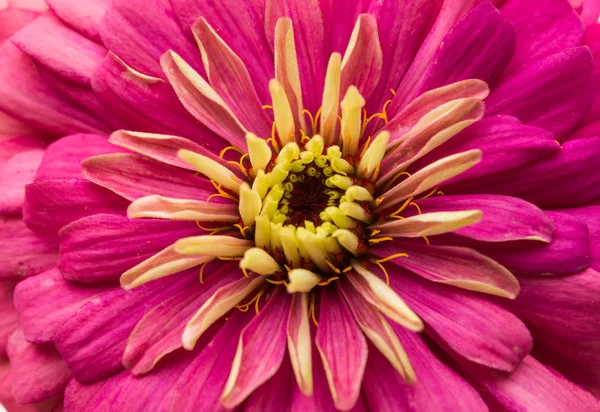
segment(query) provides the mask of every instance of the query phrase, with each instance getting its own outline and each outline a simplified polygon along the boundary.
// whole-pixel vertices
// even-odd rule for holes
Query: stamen
[[[385,276],[386,281],[386,285],[390,286],[390,280],[389,275],[387,271],[384,267],[379,261],[375,260],[371,260],[371,262],[375,263],[376,265],[380,267],[380,268],[383,272]]]
[[[332,53],[329,61],[325,78],[323,97],[320,129],[320,133],[327,144],[335,144],[335,133],[337,125],[337,121],[339,110],[340,89],[341,79],[341,55],[338,53]]]
[[[261,211],[262,206],[262,202],[259,192],[252,190],[245,182],[240,187],[240,196],[238,209],[244,226],[250,227],[254,224],[256,216],[258,216]]]
[[[294,269],[288,273],[288,277],[289,281],[287,288],[288,293],[309,292],[321,281],[321,278],[316,274],[311,271],[304,269]]]
[[[247,269],[264,276],[271,275],[277,272],[281,272],[283,270],[271,255],[262,249],[256,247],[247,250],[244,254],[243,258],[240,262],[240,268]]]
[[[286,144],[295,140],[295,129],[294,118],[291,107],[288,100],[284,89],[277,79],[272,79],[269,83],[269,88],[273,102],[274,110],[275,123],[280,142],[285,146]]]
[[[373,141],[373,142],[361,157],[357,170],[357,176],[363,178],[368,178],[376,169],[385,155],[387,144],[390,136],[390,132],[384,131],[379,134]]]
[[[361,116],[362,109],[366,104],[365,100],[355,86],[350,86],[347,91],[345,96],[341,103],[342,114],[341,123],[341,133],[343,156],[353,155],[355,155],[358,150],[359,141],[362,133]]]
[[[268,145],[266,141],[257,137],[254,133],[249,133],[245,135],[248,148],[248,152],[253,169],[256,175],[258,170],[265,170],[272,157],[272,152]]]

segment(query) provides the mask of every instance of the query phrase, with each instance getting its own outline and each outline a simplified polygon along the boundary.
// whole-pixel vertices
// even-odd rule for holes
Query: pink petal
[[[585,222],[589,231],[589,243],[590,249],[591,267],[596,270],[600,269],[600,221],[596,218],[600,213],[600,206],[590,206],[578,208],[564,209],[559,212],[561,212],[577,218],[580,220]]]
[[[405,257],[400,257],[393,260],[394,264],[409,270],[431,281],[466,289],[513,299],[519,294],[519,283],[515,276],[503,266],[490,258],[472,249],[452,246],[432,246],[424,244],[401,241],[385,242],[369,251],[382,258],[392,255],[400,251],[409,255]]]
[[[155,307],[146,314],[136,326],[129,337],[123,357],[123,365],[133,373],[139,375],[149,372],[167,354],[181,347],[182,341],[181,336],[187,323],[197,310],[219,288],[238,279],[240,274],[236,270],[236,263],[222,264],[222,262],[216,262],[204,269],[203,283],[197,283],[192,286],[178,292]]]
[[[98,214],[80,219],[66,226],[60,233],[61,242],[59,266],[66,279],[87,283],[116,282],[123,273],[159,252],[179,239],[202,233],[195,223],[142,219],[131,220],[123,216]]]
[[[525,123],[543,128],[553,133],[559,137],[568,133],[580,122],[591,105],[594,98],[592,71],[593,67],[591,54],[587,48],[579,47],[562,51],[547,57],[531,65],[500,83],[487,100],[487,108],[486,115],[505,114],[516,116]]]
[[[569,48],[580,46],[583,35],[583,26],[580,19],[568,4],[564,1],[544,0],[533,2],[524,2],[517,0],[507,0],[501,8],[502,15],[507,18],[515,29],[517,37],[517,46],[512,60],[507,70],[508,75],[525,69],[533,63],[545,57]]]
[[[247,131],[228,106],[209,84],[178,55],[170,51],[161,56],[161,65],[171,84],[183,105],[191,115],[201,122],[218,135],[222,137],[231,144],[246,150],[245,135]]]
[[[35,344],[26,341],[22,329],[17,329],[9,341],[8,352],[13,372],[13,393],[17,401],[21,403],[31,403],[43,401],[55,396],[61,394],[70,378],[70,373],[67,365],[55,348],[52,343]]]
[[[298,0],[267,0],[265,16],[265,31],[270,44],[274,44],[275,29],[277,20],[282,17],[289,17],[294,27],[295,38],[303,40],[295,42],[297,51],[304,106],[314,115],[320,106],[325,76],[325,72],[328,56],[325,56],[324,20],[317,0],[302,1]]]
[[[161,55],[168,50],[173,50],[179,54],[197,70],[201,70],[202,66],[196,45],[185,36],[175,20],[172,12],[165,2],[157,1],[148,2],[144,0],[112,0],[100,26],[100,34],[106,47],[130,66],[137,70],[155,77],[164,77],[159,64]]]
[[[430,328],[425,330],[443,346],[450,347],[452,351],[465,358],[488,367],[508,372],[512,371],[529,352],[533,343],[531,336],[524,324],[515,316],[487,299],[475,295],[470,292],[421,280],[396,266],[388,266],[391,287],[401,295]]]
[[[407,331],[398,326],[393,327],[409,356],[417,377],[416,382],[407,385],[394,370],[388,360],[375,350],[370,350],[363,386],[363,391],[367,405],[367,409],[389,412],[401,410],[429,410],[433,411],[450,410],[486,410],[487,407],[476,391],[456,373],[442,362],[431,351],[418,335]]]
[[[128,336],[145,313],[177,292],[198,282],[196,272],[186,272],[174,277],[149,283],[130,291],[117,289],[103,293],[83,306],[59,328],[55,336],[55,341],[57,348],[69,366],[69,368],[77,380],[84,382],[94,381],[113,374],[122,367],[122,359]]]
[[[45,13],[14,36],[12,41],[25,53],[31,57],[36,63],[63,78],[79,85],[90,85],[90,80],[94,72],[106,54],[106,49],[98,44],[87,39],[66,26],[52,13]]]
[[[401,109],[417,96],[419,90],[427,70],[432,61],[434,56],[446,34],[462,16],[464,16],[473,5],[474,0],[448,0],[443,2],[436,19],[428,34],[402,80],[401,86],[394,97],[388,111],[389,117],[393,117]]]
[[[175,14],[183,30],[192,38],[190,27],[197,21],[199,16],[203,16],[206,20],[241,59],[247,67],[254,82],[262,102],[268,102],[270,98],[268,87],[268,81],[274,77],[273,72],[272,47],[268,43],[265,37],[265,4],[264,0],[253,0],[241,2],[234,0],[205,1],[201,2],[193,0],[171,0]]]
[[[106,126],[89,114],[65,100],[60,94],[55,91],[41,78],[37,69],[31,59],[10,42],[6,42],[0,48],[0,54],[3,64],[0,73],[0,108],[6,112],[34,127],[39,128],[53,134],[66,135],[76,133],[98,133],[106,130]]]
[[[27,277],[32,276],[49,269],[55,266],[58,258],[58,246],[54,239],[47,239],[33,232],[26,227],[22,219],[18,217],[10,218],[0,218],[0,229],[3,235],[0,239],[0,248],[2,252],[0,255],[0,278],[20,280]]]
[[[9,338],[19,325],[20,320],[19,315],[16,310],[13,303],[13,298],[16,282],[12,281],[2,281],[0,284],[0,356],[6,356],[6,348]]]
[[[81,166],[82,161],[91,156],[96,155],[118,152],[120,149],[109,143],[106,136],[102,135],[84,134],[78,134],[64,137],[49,145],[35,177],[35,181],[41,181],[53,179],[83,178]]]
[[[323,16],[325,33],[325,54],[329,55],[334,52],[343,53],[347,46],[351,36],[354,27],[360,14],[367,12],[370,4],[370,0],[358,0],[351,3],[347,3],[342,0],[331,0],[327,1],[319,1],[319,5]]]
[[[202,155],[211,159],[224,166],[229,167],[226,161],[216,155],[210,150],[205,147],[209,144],[204,142],[200,145],[186,138],[175,136],[125,131],[121,130],[114,133],[110,136],[110,142],[114,144],[141,154],[164,163],[196,172],[196,169],[188,163],[183,161],[177,156],[177,152],[182,149],[188,150]],[[232,170],[235,174],[238,171]]]
[[[127,204],[125,200],[107,190],[92,183],[81,179],[53,179],[27,185],[25,192],[25,203],[23,213],[24,219],[28,227],[37,232],[50,236],[55,236],[62,227],[71,222],[83,217],[99,213],[114,214],[124,214]]]
[[[552,134],[540,128],[523,125],[515,118],[508,116],[485,117],[467,128],[432,152],[419,159],[407,170],[412,173],[444,157],[468,150],[479,149],[483,154],[481,162],[470,169],[446,182],[443,187],[444,193],[456,193],[460,194],[476,191],[482,193],[489,194],[490,180],[507,175],[506,171],[519,170],[525,165],[531,164],[543,157],[560,151],[560,146],[555,140]]]
[[[420,90],[428,90],[461,80],[475,78],[483,80],[490,84],[496,84],[513,56],[516,42],[514,29],[508,21],[502,17],[497,9],[487,2],[482,2],[471,10],[448,31],[435,55]]]
[[[0,193],[2,193],[2,198],[0,198],[0,213],[5,214],[20,214],[23,206],[25,191],[25,186],[33,181],[37,169],[44,155],[44,150],[40,149],[36,150],[31,150],[22,152],[15,155],[6,162],[0,170],[2,177],[0,180]]]
[[[308,295],[305,293],[297,293],[292,295],[292,301],[289,316],[287,322],[287,341],[291,364],[297,383],[301,391],[308,395],[312,395],[313,391],[312,352],[312,342],[310,330],[310,322],[308,312]]]
[[[346,50],[342,64],[340,96],[343,96],[350,85],[356,86],[365,100],[367,100],[379,82],[382,69],[383,57],[379,39],[376,19],[372,15],[366,14],[361,14],[358,18],[354,31],[356,37],[351,39],[352,41]]]
[[[284,356],[282,363],[274,376],[251,393],[243,406],[245,410],[253,411],[276,410],[295,410],[291,403],[290,397],[295,395],[291,392],[297,388],[289,358]]]
[[[191,27],[201,49],[204,65],[210,85],[247,129],[260,136],[270,136],[272,121],[266,114],[246,66],[243,62],[223,40],[211,25],[202,17]]]
[[[23,124],[0,111],[0,137],[2,140],[2,144],[0,147],[0,167],[6,163],[11,157],[23,151],[45,148],[45,144],[40,137],[35,136],[33,131]]]
[[[531,356],[527,356],[515,370],[512,374],[508,375],[495,371],[487,370],[483,368],[467,368],[473,382],[484,392],[488,395],[497,407],[507,410],[529,410],[534,411],[557,410],[570,410],[591,411],[600,409],[600,402],[590,394],[555,372],[550,370]]]
[[[340,291],[336,287],[332,288],[324,288],[321,293],[319,321],[316,337],[316,342],[327,377],[330,390],[336,408],[342,410],[349,410],[355,405],[358,399],[368,354],[367,344],[365,339],[354,319]]]
[[[411,216],[370,226],[369,229],[379,230],[378,235],[383,236],[389,236],[395,238],[418,238],[426,236],[440,235],[445,233],[454,232],[462,228],[470,226],[480,221],[483,213],[479,210],[459,210],[457,211],[444,211],[424,213]]]
[[[87,159],[82,163],[83,173],[87,179],[110,190],[119,195],[129,200],[133,200],[142,197],[156,194],[169,197],[205,200],[217,191],[208,180],[181,169],[135,154],[124,153],[95,156]]]
[[[230,374],[222,396],[223,407],[230,408],[237,406],[257,388],[273,376],[279,368],[283,360],[286,350],[286,326],[292,300],[283,288],[275,288],[266,305],[261,309],[259,313],[244,329],[240,337],[236,354],[232,365]]]
[[[456,196],[440,196],[432,197],[418,201],[418,206],[423,213],[472,209],[480,210],[483,214],[482,220],[478,223],[456,230],[454,234],[485,242],[502,242],[520,240],[535,240],[548,243],[553,240],[554,225],[551,219],[535,206],[523,200],[513,197],[490,195],[458,195]]]
[[[83,305],[110,288],[105,285],[86,287],[65,280],[58,269],[52,269],[19,283],[15,290],[14,300],[16,308],[20,316],[20,321],[27,340],[33,342],[46,342],[53,341],[57,329]]]
[[[9,8],[0,10],[0,43],[4,42],[12,36],[16,32],[26,25],[32,22],[39,14],[33,11],[16,8]]]
[[[346,282],[340,282],[339,286],[345,299],[353,314],[356,322],[366,336],[376,348],[376,350],[380,351],[393,366],[405,382],[414,383],[416,379],[415,374],[409,359],[397,336],[394,332],[390,324],[383,315],[369,302],[350,284]]]
[[[238,340],[243,329],[254,316],[252,312],[244,313],[234,310],[209,344],[188,365],[176,382],[170,401],[170,405],[173,410],[197,410],[226,411],[220,400],[221,394],[225,386],[236,351]]]
[[[588,267],[591,263],[589,233],[587,226],[582,220],[559,212],[545,212],[551,219],[555,228],[552,241],[548,244],[535,244],[531,245],[517,244],[511,247],[489,247],[486,243],[477,248],[484,253],[515,272],[542,275],[564,275],[578,272]]]
[[[392,97],[390,89],[396,90],[407,69],[426,36],[435,8],[435,0],[416,0],[418,1],[393,2],[395,1],[370,2],[368,12],[376,17],[380,43],[383,54],[383,62],[380,80],[367,105],[367,112],[372,113],[381,111],[385,101]],[[340,7],[337,7],[333,20],[333,25],[337,21]],[[342,4],[343,0],[337,0]],[[397,39],[390,42],[389,39]],[[334,37],[339,38],[340,34]],[[350,31],[347,36],[349,39]]]
[[[110,51],[94,74],[91,82],[94,93],[108,106],[125,121],[130,129],[161,133],[172,133],[184,135],[213,147],[213,150],[219,151],[225,146],[225,142],[216,136],[188,113],[179,101],[171,86],[162,79],[145,75],[128,66]]]
[[[85,36],[94,41],[100,43],[99,26],[109,4],[109,0],[86,0],[78,2],[78,4],[74,4],[68,0],[47,0],[50,7],[58,17]]]
[[[213,203],[205,201],[167,198],[157,195],[152,195],[140,198],[131,203],[128,208],[127,213],[129,218],[143,218],[143,217],[164,219],[196,221],[221,222],[227,222],[234,223],[239,221],[240,217],[237,205]]]

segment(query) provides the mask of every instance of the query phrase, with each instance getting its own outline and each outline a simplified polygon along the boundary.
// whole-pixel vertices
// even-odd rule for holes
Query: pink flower
[[[0,336],[12,368],[5,379],[18,403],[69,410],[487,410],[598,410],[600,277],[597,265],[599,177],[593,166],[599,151],[595,53],[596,11],[564,0],[494,2],[465,0],[373,1],[139,1],[47,0],[52,11],[23,18],[23,26],[0,47],[0,103],[7,137],[2,140],[3,235],[2,279],[8,281],[2,302],[6,321]]]

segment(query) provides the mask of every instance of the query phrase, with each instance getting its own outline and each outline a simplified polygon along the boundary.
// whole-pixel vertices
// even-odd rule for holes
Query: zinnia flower
[[[29,22],[0,47],[0,108],[36,142],[14,145],[15,133],[1,143],[6,156],[1,183],[11,191],[3,210],[3,280],[17,281],[12,309],[10,284],[2,305],[9,321],[3,331],[11,369],[6,379],[18,403],[70,410],[384,410],[599,410],[600,279],[597,264],[599,177],[594,162],[600,152],[595,85],[596,11],[580,2],[571,5],[565,0],[487,2],[470,0],[366,1],[267,0],[229,1],[47,0],[51,9]]]

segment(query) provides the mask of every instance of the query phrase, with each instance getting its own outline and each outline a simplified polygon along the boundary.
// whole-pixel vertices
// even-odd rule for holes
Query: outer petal
[[[512,58],[515,47],[515,34],[511,24],[502,17],[496,8],[487,2],[481,2],[456,23],[443,39],[442,44],[434,56],[422,86],[422,91],[429,90],[458,81],[473,78],[484,80],[489,84],[495,84]]]
[[[517,47],[513,58],[507,70],[509,74],[522,70],[542,58],[569,48],[580,46],[583,35],[583,26],[579,18],[566,1],[544,0],[533,2],[524,2],[517,0],[508,0],[503,4],[501,11],[503,16],[508,19],[515,29],[517,37]]]
[[[476,391],[455,372],[443,363],[431,351],[418,335],[409,332],[397,326],[393,326],[407,353],[415,370],[417,381],[409,385],[403,382],[392,368],[388,360],[374,350],[370,350],[363,388],[368,410],[374,410],[390,412],[401,410],[461,410],[482,411],[488,409]]]
[[[526,69],[508,78],[497,87],[487,100],[487,114],[506,114],[515,116],[524,122],[531,125],[541,127],[561,137],[570,131],[582,120],[594,100],[594,88],[592,76],[592,58],[588,49],[580,47],[562,51],[547,57],[530,66]]]
[[[77,133],[95,133],[105,131],[107,127],[91,115],[65,100],[61,94],[55,91],[41,78],[37,69],[31,59],[10,42],[5,42],[0,49],[0,54],[3,64],[0,73],[0,108],[4,111],[34,127],[42,129],[51,134],[62,135]]]
[[[174,410],[187,410],[192,409],[222,411],[226,410],[221,403],[220,397],[227,380],[241,332],[255,314],[250,312],[244,313],[236,310],[231,314],[212,340],[188,365],[176,382],[169,400],[170,407]]]
[[[365,339],[353,318],[338,288],[324,288],[321,293],[321,301],[319,319],[319,326],[317,330],[316,342],[327,377],[329,386],[336,408],[343,410],[349,410],[357,403],[368,354],[368,349]]]
[[[205,200],[216,191],[209,181],[184,170],[135,154],[123,153],[97,156],[86,159],[82,165],[84,176],[89,180],[112,191],[117,194],[129,200],[133,200],[142,197],[156,194],[168,197],[201,200]]]
[[[13,393],[18,403],[33,403],[43,401],[55,396],[61,394],[70,378],[70,373],[66,364],[52,343],[40,344],[29,343],[25,339],[22,329],[17,329],[9,340],[8,351],[12,369]]]
[[[177,24],[169,7],[164,2],[158,1],[149,2],[142,0],[112,0],[100,27],[100,33],[105,46],[138,71],[158,77],[164,77],[159,65],[160,56],[168,50],[173,50],[184,57],[186,61],[197,70],[202,68],[199,54],[194,44],[187,39]]]
[[[129,129],[160,133],[173,133],[186,136],[197,141],[204,143],[214,151],[219,151],[226,145],[225,141],[217,137],[205,126],[190,115],[181,104],[171,86],[165,81],[159,78],[148,76],[130,67],[113,53],[109,52],[92,77],[91,83],[93,91],[107,106],[112,107],[115,114],[120,116]]]
[[[19,280],[39,273],[55,266],[58,258],[57,251],[57,243],[52,239],[45,238],[29,230],[20,218],[0,218],[0,229],[3,235],[0,238],[0,248],[2,252],[0,255],[0,278],[5,279],[15,279]]]
[[[80,309],[57,331],[55,339],[57,348],[69,366],[72,373],[79,381],[88,382],[109,376],[120,369],[122,356],[126,346],[126,340],[137,323],[147,311],[182,289],[190,287],[197,282],[196,274],[187,272],[175,277],[149,283],[131,291],[119,289],[107,292],[90,301]]]
[[[519,294],[519,282],[505,267],[488,257],[469,248],[450,246],[435,246],[419,243],[403,241],[385,242],[378,246],[371,249],[371,253],[384,259],[388,256],[392,256],[400,251],[409,255],[392,260],[395,265],[409,270],[429,280],[465,289],[514,299]]]
[[[118,280],[122,273],[154,255],[181,238],[198,234],[201,230],[193,223],[143,219],[131,220],[123,216],[98,214],[75,221],[64,228],[60,234],[61,238],[59,268],[66,279],[87,283],[112,282]]]
[[[35,174],[44,154],[42,149],[26,151],[16,154],[1,167],[0,172],[3,176],[0,180],[0,192],[3,196],[0,200],[0,213],[5,214],[20,214],[23,206],[25,189],[25,185],[32,182]]]
[[[100,42],[99,26],[104,15],[108,7],[109,0],[84,0],[76,5],[68,0],[48,0],[49,5],[59,18],[93,41]]]
[[[171,0],[175,14],[182,28],[191,36],[191,27],[200,16],[204,17],[207,21],[242,60],[248,69],[253,80],[258,93],[263,102],[269,101],[268,83],[273,76],[272,46],[266,41],[264,24],[265,0],[255,0],[240,2],[236,0],[212,0],[199,2],[194,0]]]
[[[487,299],[474,295],[469,292],[423,281],[397,267],[387,266],[390,273],[390,284],[407,302],[431,329],[425,330],[443,346],[448,346],[460,356],[488,367],[508,372],[512,371],[530,351],[533,341],[526,327],[518,318]]]
[[[147,373],[166,355],[182,346],[181,335],[188,321],[202,304],[219,288],[236,280],[239,275],[235,263],[220,265],[221,261],[204,269],[204,275],[202,281],[180,291],[162,302],[147,313],[136,326],[129,337],[123,357],[123,365],[135,375]]]
[[[484,214],[481,221],[470,226],[456,230],[454,234],[481,241],[492,242],[500,242],[520,240],[536,240],[549,243],[553,239],[554,225],[552,220],[537,207],[523,200],[513,197],[490,195],[458,195],[454,196],[435,196],[415,202],[423,213],[431,212],[450,211],[473,209],[479,210]],[[417,210],[409,209],[408,213],[413,213]]]
[[[591,411],[600,409],[600,402],[590,394],[555,372],[549,369],[530,356],[527,356],[515,370],[512,374],[508,375],[480,368],[467,369],[471,376],[471,380],[484,392],[491,398],[492,406],[502,409],[513,410],[572,410]]]
[[[58,269],[52,269],[19,283],[15,290],[14,300],[16,309],[19,313],[21,325],[27,340],[33,342],[46,342],[53,341],[57,329],[73,314],[83,305],[108,289],[106,285],[87,287],[66,281]]]
[[[125,200],[105,189],[87,181],[79,179],[52,179],[47,181],[33,183],[26,186],[25,195],[25,202],[23,214],[27,226],[36,232],[54,236],[65,225],[82,217],[100,213],[113,214],[124,214],[127,204]]]
[[[286,350],[286,327],[292,300],[282,288],[275,288],[268,302],[255,318],[244,328],[240,337],[236,354],[232,364],[231,371],[222,396],[223,405],[227,408],[231,408],[237,406],[254,390],[274,375],[282,363]]]

